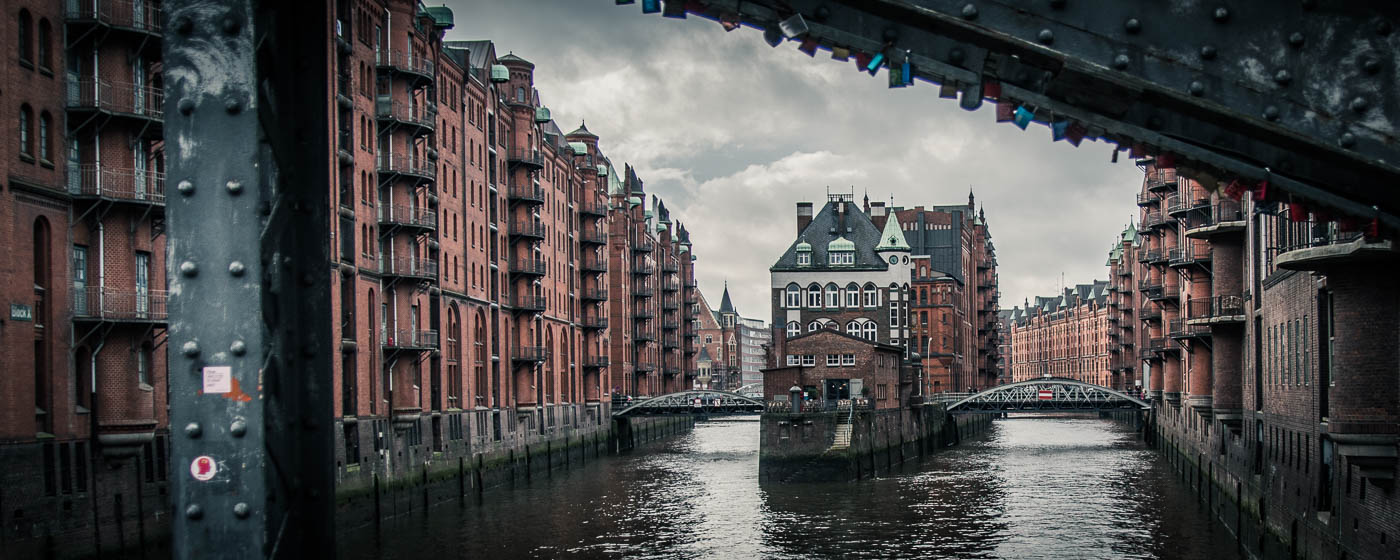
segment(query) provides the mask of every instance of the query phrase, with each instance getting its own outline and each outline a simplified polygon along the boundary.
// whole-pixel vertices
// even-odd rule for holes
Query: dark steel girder
[[[1391,229],[1400,228],[1400,156],[1395,120],[1400,108],[1400,34],[1395,23],[1400,6],[1323,0],[1175,2],[1056,0],[702,0],[683,4],[730,26],[741,23],[765,29],[765,39],[775,46],[786,39],[804,43],[803,50],[840,48],[870,54],[880,53],[897,66],[908,58],[914,77],[945,85],[945,96],[957,89],[963,108],[976,109],[985,97],[1033,109],[1038,122],[1072,120],[1086,128],[1085,138],[1101,138],[1141,156],[1174,153],[1183,171],[1205,181],[1268,181],[1270,188],[1353,217],[1375,218]],[[666,15],[684,17],[679,0],[668,0]]]
[[[615,417],[622,416],[656,414],[701,414],[705,415],[728,414],[757,414],[764,410],[764,402],[760,399],[753,398],[730,392],[709,390],[690,390],[658,396],[634,403],[613,413]],[[695,403],[697,398],[701,402],[698,407]]]

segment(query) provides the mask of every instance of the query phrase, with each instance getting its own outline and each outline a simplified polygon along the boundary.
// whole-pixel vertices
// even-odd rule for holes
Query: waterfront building
[[[1144,382],[1138,349],[1143,347],[1142,340],[1144,329],[1139,328],[1139,314],[1141,297],[1135,284],[1140,266],[1136,256],[1141,242],[1134,225],[1130,224],[1118,237],[1110,251],[1107,263],[1109,271],[1108,310],[1108,328],[1109,368],[1112,382],[1108,386],[1116,390],[1129,391],[1140,395],[1144,387]]]
[[[535,65],[517,55],[499,55],[492,41],[445,41],[453,12],[407,0],[327,1],[331,142],[331,257],[328,269],[334,334],[340,341],[334,365],[336,484],[349,491],[406,475],[431,462],[442,464],[586,433],[606,425],[614,394],[650,395],[692,386],[696,366],[694,262],[688,232],[659,198],[647,199],[634,169],[614,165],[586,125],[564,134],[533,83]],[[16,2],[7,16],[20,49],[0,64],[16,131],[5,145],[12,157],[0,158],[7,180],[0,196],[0,243],[13,266],[0,269],[0,285],[11,311],[0,324],[0,363],[27,374],[0,378],[0,487],[5,488],[0,522],[14,551],[52,541],[60,556],[131,546],[167,525],[166,254],[161,70],[162,2],[100,2]]]
[[[1029,301],[1012,309],[1009,315],[1010,357],[1008,365],[1012,383],[1046,377],[1067,378],[1102,386],[1109,386],[1112,382],[1109,367],[1109,281],[1095,281],[1090,284],[1079,284],[1055,296],[1037,296],[1033,304]]]
[[[766,348],[771,342],[771,334],[766,323],[761,320],[742,317],[733,305],[726,282],[723,289],[720,307],[709,311],[708,316],[698,316],[696,321],[698,337],[711,360],[711,388],[729,391],[733,391],[745,385],[762,383],[762,369],[767,365]],[[702,295],[700,304],[707,305]]]
[[[782,365],[764,370],[764,394],[770,400],[791,398],[791,387],[800,387],[803,401],[818,401],[821,408],[834,410],[842,400],[863,399],[876,409],[896,409],[907,405],[909,379],[904,348],[871,340],[857,334],[852,334],[829,328],[818,329],[786,338],[784,345],[784,360]]]

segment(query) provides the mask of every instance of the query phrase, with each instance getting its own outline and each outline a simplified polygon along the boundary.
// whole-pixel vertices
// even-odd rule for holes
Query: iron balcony
[[[1142,263],[1153,263],[1161,258],[1161,249],[1145,249],[1138,252],[1138,260]]]
[[[117,289],[108,287],[87,286],[73,288],[73,321],[78,322],[117,322],[164,323],[167,319],[166,305],[168,298],[168,292],[164,290]],[[41,305],[35,305],[35,314],[42,313]]]
[[[655,334],[644,328],[637,328],[634,333],[634,342],[639,343],[654,341],[656,338]]]
[[[632,292],[632,297],[645,298],[649,298],[654,296],[655,291],[651,287],[644,285],[638,285],[633,287]]]
[[[587,316],[581,320],[580,324],[584,329],[599,330],[605,329],[609,326],[609,321],[607,317]]]
[[[662,309],[668,311],[674,311],[679,309],[678,303],[672,298],[662,298]]]
[[[435,165],[427,161],[428,158],[407,154],[397,153],[387,150],[380,153],[377,158],[377,165],[378,173],[387,177],[403,176],[430,181],[435,179],[436,169]]]
[[[1199,248],[1194,244],[1187,244],[1189,245],[1180,246],[1170,251],[1168,261],[1170,266],[1175,267],[1187,266],[1191,264],[1209,262],[1211,259],[1211,252],[1209,248]]]
[[[606,356],[587,356],[582,359],[582,367],[587,368],[596,369],[608,367],[610,359]]]
[[[376,119],[381,122],[381,130],[385,130],[394,125],[406,126],[414,136],[430,133],[435,127],[437,115],[435,107],[432,103],[415,104],[383,98],[376,100],[375,107]]]
[[[1183,225],[1186,237],[1208,237],[1221,234],[1242,232],[1245,228],[1246,222],[1239,202],[1228,199],[1222,199],[1201,211],[1187,214],[1183,220]]]
[[[524,295],[517,294],[513,299],[512,304],[515,309],[519,311],[534,312],[543,312],[546,308],[546,302],[544,296]]]
[[[632,274],[637,275],[649,275],[654,274],[655,270],[654,266],[647,264],[634,264],[632,268]]]
[[[582,215],[593,217],[606,217],[609,205],[605,202],[584,202],[577,205],[578,212]]]
[[[1168,331],[1170,338],[1176,339],[1199,338],[1209,337],[1211,334],[1210,327],[1204,324],[1194,323],[1187,319],[1178,318],[1171,320]]]
[[[69,85],[67,100],[67,107],[70,112],[89,112],[110,117],[136,119],[155,126],[148,127],[147,134],[160,136],[163,119],[163,88],[125,82],[94,79],[77,79]]]
[[[650,362],[635,362],[634,365],[634,370],[637,372],[648,373],[656,370],[656,366]]]
[[[429,230],[435,229],[437,225],[436,220],[436,212],[430,209],[401,205],[387,204],[381,202],[378,206],[378,220],[381,227],[385,226]]]
[[[587,289],[580,292],[580,298],[585,301],[604,301],[608,299],[608,292],[604,289]]]
[[[643,237],[635,242],[632,247],[633,252],[652,252],[655,247],[654,242],[647,238]]]
[[[1202,298],[1194,298],[1188,301],[1189,320],[1194,323],[1207,324],[1228,324],[1241,323],[1245,320],[1244,298],[1237,294],[1229,294]]]
[[[542,259],[520,258],[512,258],[509,267],[509,272],[513,274],[529,276],[542,276],[546,274],[548,269],[547,265]]]
[[[668,259],[661,262],[661,271],[667,273],[674,273],[679,271],[678,264]]]
[[[159,206],[164,206],[165,200],[164,188],[165,174],[161,172],[120,168],[115,166],[88,164],[69,165],[67,180],[68,192],[76,199],[97,199],[110,201]]]
[[[606,233],[593,231],[583,230],[578,235],[578,239],[581,244],[588,245],[607,245],[607,237]]]
[[[644,307],[638,307],[634,309],[633,316],[634,319],[651,319],[655,317],[654,312]]]
[[[512,184],[508,190],[508,200],[513,203],[516,202],[528,203],[532,205],[541,205],[544,201],[544,193],[542,188],[531,185],[516,185]]]
[[[383,348],[394,350],[429,350],[439,348],[439,339],[438,332],[434,330],[428,330],[405,328],[393,329],[381,328],[381,343]]]
[[[1139,193],[1136,198],[1138,206],[1143,206],[1143,207],[1155,205],[1161,198],[1152,193]]]
[[[542,346],[536,346],[521,345],[513,347],[511,358],[512,362],[525,363],[537,363],[544,362],[548,356],[548,352],[546,348]]]
[[[1177,177],[1175,169],[1158,169],[1146,175],[1146,186],[1149,191],[1173,190],[1177,188]]]
[[[376,67],[380,72],[401,74],[410,79],[414,85],[429,85],[435,80],[434,65],[432,60],[424,56],[415,56],[411,53],[395,50],[379,49],[375,51]]]
[[[679,323],[676,321],[662,321],[662,330],[675,330],[679,329]]]
[[[543,224],[538,222],[516,220],[511,222],[509,229],[509,236],[518,239],[532,239],[539,240],[545,238],[545,229]]]
[[[534,169],[541,169],[544,165],[543,155],[541,151],[517,147],[513,147],[508,151],[507,162],[509,166],[514,166],[518,165]]]
[[[584,272],[595,273],[605,272],[608,270],[607,261],[595,258],[588,258],[582,260],[581,268]]]
[[[82,0],[66,2],[65,21],[70,26],[98,25],[116,30],[160,37],[162,30],[162,11],[159,3],[149,0]]]
[[[380,276],[391,277],[400,277],[436,280],[438,273],[438,263],[434,260],[403,256],[385,257],[381,255],[378,261]]]

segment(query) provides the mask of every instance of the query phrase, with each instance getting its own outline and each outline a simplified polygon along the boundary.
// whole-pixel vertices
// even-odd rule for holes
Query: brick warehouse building
[[[1033,304],[1029,301],[1012,309],[1009,315],[1010,354],[1008,364],[1010,381],[1017,382],[1046,377],[1060,377],[1110,387],[1114,384],[1110,368],[1109,335],[1109,281],[1096,281],[1065,289],[1061,294],[1049,297],[1037,296]]]
[[[1248,185],[1189,179],[1169,162],[1140,161],[1146,175],[1138,198],[1141,230],[1124,233],[1111,264],[1119,297],[1118,365],[1129,374],[1136,359],[1154,407],[1156,432],[1176,462],[1193,472],[1190,478],[1220,517],[1266,557],[1389,558],[1400,556],[1395,528],[1400,517],[1400,499],[1394,490],[1400,411],[1400,297],[1392,282],[1400,267],[1395,242],[1362,219],[1328,214],[1280,199],[1263,184]]]
[[[403,0],[326,2],[331,36],[331,132],[334,218],[328,274],[341,353],[334,365],[338,485],[349,490],[411,471],[429,461],[450,461],[596,429],[608,416],[611,393],[648,394],[690,386],[696,365],[692,305],[698,300],[688,233],[657,198],[647,202],[634,171],[615,168],[587,127],[563,134],[533,86],[533,64],[513,55],[498,56],[490,41],[443,41],[453,13]],[[15,555],[50,547],[61,555],[136,547],[155,538],[166,522],[167,424],[164,199],[160,2],[109,0],[63,2],[15,1],[2,21],[19,48],[2,66],[13,124],[0,199],[0,242],[14,266],[0,268],[0,284],[10,309],[0,320],[0,363],[26,374],[0,377],[0,504],[0,539]]]

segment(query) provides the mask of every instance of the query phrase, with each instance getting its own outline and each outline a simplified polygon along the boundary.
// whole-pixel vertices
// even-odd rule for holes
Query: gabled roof
[[[726,282],[724,288],[721,305],[719,311],[722,313],[731,313],[738,314],[731,301]]]
[[[713,361],[706,348],[702,345],[699,353],[697,357],[697,362],[702,361]]]
[[[840,270],[887,270],[889,265],[873,250],[880,241],[880,231],[869,218],[856,204],[849,202],[828,201],[773,265],[771,271],[801,270],[805,271],[829,268]],[[828,266],[828,245],[842,237],[854,246],[854,265]],[[798,266],[796,256],[798,242],[808,242],[812,248],[812,265]],[[836,207],[840,204],[848,204],[842,220]]]
[[[885,251],[889,250],[904,251],[909,251],[910,247],[907,243],[897,217],[895,214],[891,213],[885,223],[883,232],[881,233],[880,242],[875,248],[875,251]]]

